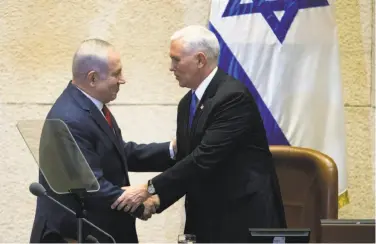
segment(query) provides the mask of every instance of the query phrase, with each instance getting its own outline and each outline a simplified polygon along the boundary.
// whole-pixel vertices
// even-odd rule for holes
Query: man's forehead
[[[184,42],[181,40],[173,40],[171,41],[170,50],[170,57],[180,57],[186,55],[187,53],[185,49]]]
[[[117,51],[111,48],[110,48],[108,52],[108,55],[109,59],[120,59],[120,53]]]
[[[119,53],[115,51],[109,51],[108,58],[108,63],[110,68],[112,68],[116,69],[120,67],[121,69],[121,58]]]

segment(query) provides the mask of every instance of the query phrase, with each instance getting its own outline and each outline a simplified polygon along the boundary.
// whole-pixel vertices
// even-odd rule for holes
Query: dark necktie
[[[192,91],[192,95],[191,99],[190,108],[189,125],[189,127],[191,127],[194,115],[196,110],[197,104],[197,100],[198,100],[196,95],[195,92]]]
[[[103,105],[102,111],[105,116],[105,118],[111,129],[112,127],[113,129],[111,117],[111,113],[107,107],[106,105]]]

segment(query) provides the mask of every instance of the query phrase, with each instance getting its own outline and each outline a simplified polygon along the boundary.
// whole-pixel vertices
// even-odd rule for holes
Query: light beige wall
[[[372,93],[372,111],[373,115],[371,123],[372,123],[373,131],[373,142],[372,140],[373,146],[373,151],[372,160],[374,167],[374,192],[376,192],[376,139],[376,5],[374,1],[372,10],[373,12],[372,16],[373,16],[372,40],[372,66],[371,71]],[[374,199],[374,206],[376,209],[376,196]]]
[[[24,119],[43,119],[50,106],[66,85],[71,76],[70,71],[72,54],[81,40],[88,37],[102,37],[113,43],[122,52],[125,75],[128,82],[121,90],[117,100],[111,108],[121,126],[125,139],[143,142],[170,140],[174,135],[176,112],[176,105],[179,99],[186,90],[179,88],[168,70],[168,40],[173,31],[188,24],[207,24],[209,9],[208,1],[196,0],[111,0],[59,1],[43,0],[33,1],[22,0],[18,1],[3,1],[0,10],[0,83],[0,129],[2,136],[0,143],[0,242],[28,242],[35,206],[35,199],[28,191],[28,185],[37,179],[37,167],[15,126],[17,121]],[[372,149],[371,97],[370,64],[371,37],[369,33],[371,29],[371,0],[341,0],[336,3],[341,47],[341,61],[345,95],[345,105],[347,124],[350,204],[339,211],[341,217],[370,217],[374,215],[372,204],[374,197],[374,188],[370,185],[373,178],[371,159]],[[181,200],[165,213],[155,216],[148,222],[137,221],[138,233],[142,242],[175,242],[177,235],[183,229],[184,217]],[[131,174],[133,184],[143,182],[150,174]]]
[[[335,3],[336,9],[336,15],[340,44],[341,68],[344,89],[345,117],[346,121],[347,145],[348,188],[350,199],[350,204],[340,209],[339,213],[339,217],[344,218],[370,218],[375,216],[374,207],[375,194],[374,177],[375,171],[372,159],[374,152],[373,144],[375,123],[373,119],[374,113],[374,106],[372,109],[371,62],[372,45],[373,11],[372,4],[374,0],[340,0]]]
[[[28,191],[28,185],[37,179],[37,167],[15,126],[16,122],[23,119],[43,119],[51,105],[67,84],[71,76],[70,69],[73,52],[84,38],[97,37],[107,39],[121,51],[125,77],[129,82],[122,88],[112,109],[122,129],[125,140],[134,140],[138,142],[165,141],[173,138],[176,126],[176,107],[177,103],[186,90],[180,89],[169,72],[169,38],[173,31],[188,24],[206,24],[208,15],[208,3],[204,1],[180,0],[127,0],[43,1],[2,1],[0,11],[0,55],[0,109],[0,124],[2,135],[0,142],[0,193],[0,242],[28,242],[35,209],[35,198]],[[184,221],[182,200],[164,214],[154,216],[149,222],[137,222],[140,241],[174,242],[181,231]],[[132,184],[144,182],[149,174],[131,174]]]

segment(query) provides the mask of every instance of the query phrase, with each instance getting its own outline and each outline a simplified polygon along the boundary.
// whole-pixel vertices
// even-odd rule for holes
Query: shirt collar
[[[76,86],[78,90],[80,90],[84,95],[90,99],[99,110],[102,114],[103,104],[101,101],[97,100],[99,99],[94,98],[82,90],[78,87]]]
[[[215,67],[211,73],[203,80],[195,91],[194,91],[196,96],[199,101],[201,100],[204,93],[214,76],[217,71],[218,67]]]

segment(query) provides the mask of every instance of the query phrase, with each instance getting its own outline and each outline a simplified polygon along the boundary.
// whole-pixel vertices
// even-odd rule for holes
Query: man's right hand
[[[156,213],[156,211],[158,208],[160,204],[160,201],[158,195],[154,195],[150,197],[143,203],[145,208],[142,217],[139,218],[143,220],[148,220],[152,215]]]

